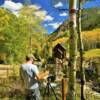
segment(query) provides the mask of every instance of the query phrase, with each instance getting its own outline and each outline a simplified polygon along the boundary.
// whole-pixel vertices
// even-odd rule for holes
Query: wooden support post
[[[62,100],[66,100],[67,96],[68,90],[67,78],[63,78],[62,81]]]

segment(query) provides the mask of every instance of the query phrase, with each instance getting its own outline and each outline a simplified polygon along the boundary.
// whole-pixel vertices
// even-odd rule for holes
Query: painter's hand
[[[47,71],[44,73],[48,76],[49,75],[49,71]]]
[[[48,79],[47,78],[49,74],[49,71],[45,71],[44,79]]]

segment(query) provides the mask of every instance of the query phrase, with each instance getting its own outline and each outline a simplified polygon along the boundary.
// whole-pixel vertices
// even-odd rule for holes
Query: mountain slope
[[[100,8],[90,8],[92,9],[87,9],[82,12],[82,30],[90,30],[96,28],[100,28]]]

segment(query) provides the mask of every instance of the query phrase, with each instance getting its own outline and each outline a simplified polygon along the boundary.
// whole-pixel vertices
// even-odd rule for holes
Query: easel
[[[51,100],[50,97],[50,89],[52,91],[55,98],[55,100],[59,100],[58,97],[57,97],[53,87],[51,85],[51,80],[49,76],[47,79],[47,83],[43,96],[43,98],[45,98],[46,95],[47,97],[47,99],[45,100]],[[43,99],[43,100],[44,100],[44,99]]]

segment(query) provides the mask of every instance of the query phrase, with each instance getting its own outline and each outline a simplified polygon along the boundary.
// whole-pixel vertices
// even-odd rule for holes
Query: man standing
[[[44,79],[44,77],[48,76],[49,73],[47,71],[44,73],[40,73],[36,65],[34,65],[34,57],[32,55],[28,55],[27,57],[26,55],[26,63],[21,65],[20,69],[20,73],[21,79],[26,91],[26,100],[41,100],[41,98],[39,88],[38,80]]]

